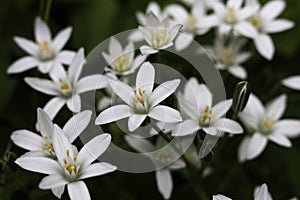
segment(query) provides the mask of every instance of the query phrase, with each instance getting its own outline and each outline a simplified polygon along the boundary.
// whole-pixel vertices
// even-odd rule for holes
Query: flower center
[[[277,121],[269,117],[266,117],[263,121],[261,125],[262,127],[262,132],[267,134],[271,131],[273,126],[276,122]]]
[[[171,160],[171,158],[168,152],[166,151],[162,151],[160,152],[155,156],[155,160],[162,163],[170,162]]]
[[[40,150],[42,151],[49,154],[53,156],[55,155],[55,151],[52,143],[52,140],[50,138],[49,139],[47,135],[44,135],[43,137],[45,141],[46,142],[42,142],[42,145],[45,147]]]
[[[193,31],[195,28],[196,22],[197,24],[197,19],[195,15],[191,13],[191,14],[188,15],[187,24],[187,28],[189,31]]]
[[[200,124],[203,125],[208,125],[210,122],[212,118],[212,108],[208,106],[206,106],[203,112],[200,117]]]
[[[261,21],[259,17],[258,16],[254,16],[250,18],[250,21],[254,27],[259,28],[260,28],[261,24]]]
[[[233,24],[235,23],[237,19],[236,17],[235,8],[233,7],[228,7],[224,16],[225,22],[229,24]]]
[[[164,28],[157,28],[156,30],[155,28],[153,35],[153,39],[152,43],[154,48],[159,48],[165,45],[169,42],[169,35],[166,29]]]
[[[140,88],[138,89],[133,89],[133,93],[134,93],[133,99],[135,107],[135,110],[137,114],[143,114],[147,113],[148,107],[146,92],[146,91]]]
[[[79,170],[82,163],[78,163],[77,161],[77,157],[75,154],[72,158],[70,155],[69,150],[66,150],[66,158],[63,159],[64,164],[63,167],[65,169],[65,173],[72,178],[74,178],[79,174]]]
[[[228,65],[232,65],[234,61],[234,54],[232,49],[231,48],[227,48],[225,49],[220,53],[219,58],[220,62],[228,66]]]
[[[39,46],[38,51],[39,59],[43,61],[48,61],[54,58],[54,54],[50,46],[48,41],[44,40],[46,41],[42,41],[38,42],[38,48]]]
[[[113,69],[119,72],[128,71],[126,70],[130,69],[131,65],[132,65],[132,61],[130,60],[129,59],[127,55],[121,55],[123,56],[119,56],[113,64]]]
[[[59,81],[58,86],[60,91],[64,94],[63,95],[67,97],[72,94],[72,87],[68,80],[64,80],[60,78],[58,79]]]

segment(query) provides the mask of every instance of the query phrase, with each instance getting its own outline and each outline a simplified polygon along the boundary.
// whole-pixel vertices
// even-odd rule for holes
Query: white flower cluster
[[[53,40],[47,24],[37,17],[34,26],[35,42],[19,37],[14,38],[15,42],[30,55],[15,61],[8,69],[9,74],[18,73],[37,67],[40,72],[48,74],[50,78],[25,77],[25,82],[33,89],[53,97],[44,107],[37,109],[37,134],[28,130],[17,130],[12,133],[11,140],[18,146],[29,151],[14,162],[22,168],[47,175],[40,182],[39,189],[51,189],[56,197],[60,198],[66,186],[71,200],[91,199],[88,189],[82,179],[105,174],[116,170],[116,166],[102,162],[93,162],[109,147],[111,140],[110,134],[102,134],[93,138],[78,151],[73,142],[83,132],[90,122],[92,111],[82,111],[81,93],[103,89],[110,95],[99,100],[100,112],[95,121],[94,125],[103,125],[123,119],[128,118],[128,130],[132,133],[149,122],[156,127],[147,134],[156,138],[155,145],[149,140],[126,136],[125,140],[137,152],[152,152],[164,146],[174,138],[176,145],[149,158],[160,169],[155,172],[158,189],[164,199],[170,199],[173,187],[171,171],[187,169],[191,166],[202,171],[203,176],[207,175],[200,161],[198,154],[201,137],[208,135],[222,137],[228,132],[231,136],[245,134],[238,150],[238,158],[240,162],[254,159],[262,153],[269,141],[285,147],[292,147],[290,139],[300,135],[300,120],[292,119],[282,119],[287,103],[287,95],[282,95],[265,105],[252,93],[242,112],[237,113],[241,124],[234,118],[225,117],[226,113],[232,108],[234,100],[230,99],[215,103],[213,94],[209,88],[194,77],[189,78],[182,91],[176,91],[181,83],[180,79],[167,80],[159,85],[155,83],[156,68],[147,59],[149,54],[158,54],[163,50],[174,46],[176,51],[185,51],[196,37],[203,35],[216,28],[216,38],[213,45],[205,48],[220,70],[226,70],[238,79],[247,79],[247,72],[242,65],[250,58],[251,53],[242,49],[248,40],[253,40],[257,51],[269,61],[273,58],[275,50],[270,34],[280,32],[291,28],[295,25],[291,21],[277,18],[286,5],[283,0],[268,1],[263,7],[257,0],[228,0],[224,3],[218,0],[184,0],[188,8],[178,4],[168,5],[162,10],[156,2],[149,3],[146,13],[138,12],[137,16],[140,26],[128,38],[128,44],[124,47],[114,36],[110,39],[107,52],[102,52],[102,56],[109,66],[105,68],[105,73],[86,76],[81,78],[81,73],[86,63],[84,49],[80,48],[77,52],[62,50],[71,35],[71,28],[63,29]],[[62,128],[52,122],[64,105],[75,114]],[[255,199],[272,199],[265,184],[254,191]],[[285,86],[300,90],[300,77],[295,76],[281,81]],[[189,137],[196,135],[198,139],[181,157],[180,152],[181,144]],[[165,104],[175,93],[178,101],[177,109]],[[131,85],[126,81],[126,77],[136,73],[135,86]],[[137,47],[140,51],[140,55],[135,55],[135,42],[144,40],[145,44]],[[117,105],[111,106],[110,96],[118,96]],[[222,195],[213,196],[213,200],[230,199]]]

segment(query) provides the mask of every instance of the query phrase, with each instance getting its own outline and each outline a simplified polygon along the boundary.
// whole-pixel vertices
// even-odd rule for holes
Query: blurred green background
[[[18,75],[7,75],[6,70],[11,63],[25,54],[13,41],[12,37],[17,35],[31,39],[33,38],[33,20],[40,12],[40,1],[34,0],[0,0],[0,125],[0,158],[10,167],[2,167],[0,174],[0,200],[13,199],[55,199],[50,191],[43,191],[38,189],[38,183],[43,176],[23,170],[13,163],[14,156],[20,156],[25,151],[13,145],[10,150],[14,153],[7,157],[5,153],[11,132],[17,129],[28,129],[33,131],[36,118],[36,108],[44,106],[50,97],[33,90],[23,82],[23,78],[27,76],[41,76],[35,69]],[[295,195],[300,197],[300,139],[294,139],[292,149],[286,149],[270,143],[265,151],[259,158],[241,165],[237,161],[237,148],[243,136],[238,136],[230,139],[214,163],[214,173],[201,181],[209,195],[223,193],[235,199],[252,199],[252,194],[255,186],[266,182],[274,199],[286,199]],[[54,0],[52,6],[49,22],[53,35],[66,26],[73,26],[73,34],[65,49],[77,50],[82,45],[86,50],[86,54],[95,47],[98,43],[119,32],[137,27],[135,12],[139,10],[144,11],[148,2],[144,0]],[[300,25],[300,1],[286,0],[287,8],[282,16],[295,21],[296,27],[289,31],[273,35],[276,48],[276,56],[270,63],[259,56],[252,45],[248,46],[254,53],[252,58],[245,65],[249,74],[249,81],[252,86],[252,91],[265,102],[283,92],[288,94],[288,106],[284,117],[291,118],[300,118],[300,92],[292,91],[280,86],[279,81],[293,74],[300,74]],[[162,199],[156,188],[154,173],[140,174],[131,174],[116,172],[105,176],[86,180],[93,199],[123,199],[127,200],[142,199]],[[173,177],[175,188],[171,199],[195,199],[194,193],[182,177],[175,172]],[[232,97],[233,89],[238,80],[231,77],[226,82],[228,96]],[[196,38],[203,44],[211,44],[214,35],[211,31],[207,36]],[[173,0],[160,0],[159,5],[165,5],[178,2]],[[60,114],[55,122],[60,122],[68,118]],[[62,199],[68,199],[67,192],[65,192]]]

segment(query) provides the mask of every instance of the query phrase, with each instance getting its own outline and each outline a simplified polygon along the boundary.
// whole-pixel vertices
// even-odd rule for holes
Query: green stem
[[[44,15],[44,20],[47,24],[49,19],[52,3],[52,0],[46,0],[46,5]]]

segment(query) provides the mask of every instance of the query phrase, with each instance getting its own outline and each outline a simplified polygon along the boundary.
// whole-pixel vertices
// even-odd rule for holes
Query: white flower
[[[76,147],[73,146],[60,128],[56,125],[54,125],[53,134],[53,146],[57,156],[57,160],[47,158],[22,156],[15,161],[19,166],[27,170],[49,175],[42,179],[39,185],[39,189],[56,189],[55,195],[60,198],[67,184],[69,196],[71,200],[87,200],[91,199],[89,192],[86,185],[82,180],[88,178],[101,175],[115,171],[116,167],[110,164],[102,162],[92,164],[107,148],[110,144],[111,140],[111,136],[108,134],[104,134],[97,136],[84,145],[82,149],[78,152]]]
[[[247,52],[241,52],[241,48],[243,47],[246,42],[246,41],[242,39],[236,38],[231,39],[228,44],[226,43],[225,38],[221,36],[217,38],[213,47],[208,47],[204,49],[206,49],[208,53],[216,63],[217,66],[219,70],[226,70],[231,74],[236,77],[243,80],[247,78],[247,72],[241,64],[248,60],[251,55],[251,53]]]
[[[148,45],[144,45],[140,47],[141,53],[144,54],[154,54],[159,52],[159,50],[165,49],[170,47],[173,46],[173,41],[177,35],[182,26],[182,25],[178,24],[174,25],[174,24],[169,17],[163,18],[164,19],[159,19],[156,15],[151,12],[150,11],[147,15],[146,24],[145,26],[139,26],[139,29]]]
[[[14,73],[19,73],[28,70],[37,66],[39,71],[43,73],[49,73],[56,65],[63,64],[70,64],[75,54],[73,51],[61,50],[69,39],[72,31],[71,27],[66,28],[61,31],[52,39],[51,33],[48,26],[38,16],[35,20],[34,35],[35,33],[35,42],[19,37],[14,37],[14,41],[18,44],[17,45],[30,55],[26,56],[14,62],[8,69],[7,73],[11,74]]]
[[[127,75],[135,72],[136,69],[144,62],[147,57],[148,56],[142,55],[140,55],[135,58],[134,57],[134,52],[135,50],[133,42],[129,42],[127,46],[123,49],[119,41],[112,37],[110,40],[109,45],[108,54],[104,52],[102,54],[107,63],[111,66],[104,69],[109,72],[114,73],[118,75]]]
[[[294,76],[287,78],[283,80],[282,79],[282,84],[287,87],[292,89],[299,90],[300,90],[300,76],[298,75],[299,76]]]
[[[73,112],[79,112],[81,109],[81,99],[79,94],[90,91],[106,87],[107,85],[107,80],[106,76],[100,75],[92,75],[84,77],[80,79],[79,78],[85,63],[84,52],[82,47],[75,56],[73,60],[68,69],[67,73],[62,66],[56,67],[51,74],[52,80],[38,78],[26,77],[24,81],[36,90],[41,92],[55,97],[48,102],[43,109],[49,115],[50,119],[53,119],[62,107],[66,104],[69,109]]]
[[[232,100],[228,100],[222,101],[213,106],[212,103],[212,95],[210,91],[205,84],[199,84],[195,78],[191,78],[186,84],[183,93],[179,99],[179,102],[186,120],[179,124],[172,133],[173,136],[183,136],[192,134],[197,131],[201,129],[207,133],[213,135],[220,135],[222,131],[234,134],[239,134],[243,132],[243,128],[236,122],[230,119],[223,117],[230,108],[232,104]]]
[[[253,15],[251,17],[249,21],[251,22],[253,26],[257,29],[258,33],[254,40],[255,45],[259,53],[264,57],[269,60],[273,58],[275,50],[274,45],[272,39],[268,34],[281,32],[292,28],[295,25],[292,21],[284,19],[276,19],[282,12],[285,8],[286,4],[284,0],[274,0],[268,2]],[[251,0],[246,3],[257,6],[261,7],[259,3],[255,0]]]
[[[300,133],[300,120],[288,119],[280,120],[280,119],[284,112],[286,107],[286,96],[282,95],[275,99],[269,103],[264,107],[259,99],[255,95],[251,94],[249,100],[245,109],[240,113],[239,117],[248,130],[249,132],[253,133],[253,135],[245,137],[241,143],[238,151],[239,161],[241,162],[253,159],[260,155],[266,147],[268,140],[270,140],[281,146],[288,147],[293,146],[288,138],[291,137],[297,137]]]
[[[242,7],[244,0],[228,0],[225,6],[222,2],[216,2],[212,3],[212,7],[215,13],[207,17],[204,17],[201,23],[203,27],[212,27],[217,26],[220,33],[223,34],[227,34],[231,31],[237,35],[242,35],[249,38],[254,38],[257,34],[256,30],[247,19],[251,16],[257,11],[258,7],[254,5]]]
[[[159,192],[161,193],[164,199],[170,199],[173,188],[173,183],[171,173],[172,170],[177,170],[185,167],[185,163],[181,160],[175,160],[179,157],[175,150],[169,146],[165,147],[166,143],[162,138],[158,138],[155,146],[147,140],[133,137],[126,136],[125,138],[129,145],[134,149],[139,152],[143,153],[150,152],[154,152],[151,154],[145,154],[153,163],[159,169],[155,171],[156,182]],[[168,167],[161,167],[166,165]]]
[[[199,3],[203,4],[204,8],[207,10],[211,9],[212,8],[212,4],[216,2],[218,2],[221,0],[181,0],[182,2],[191,7],[194,5]]]
[[[192,9],[190,13],[183,7],[181,5],[175,4],[169,5],[165,10],[166,13],[173,18],[175,22],[183,25],[183,30],[182,28],[183,33],[180,33],[175,40],[175,48],[178,52],[188,47],[191,43],[196,35],[201,35],[206,33],[209,29],[207,28],[202,28],[200,23],[202,18],[206,15],[206,11],[202,3],[200,2],[196,2],[192,7]]]
[[[42,109],[38,108],[37,111],[37,121],[39,129],[40,135],[32,132],[28,130],[18,130],[13,132],[11,136],[11,140],[18,146],[22,148],[31,151],[25,154],[28,156],[40,156],[44,157],[57,158],[54,150],[52,141],[53,139],[53,124],[49,117]],[[90,111],[84,111],[77,114],[70,118],[63,128],[64,134],[68,139],[71,144],[82,132],[86,128],[90,121],[92,112]]]
[[[116,105],[109,108],[100,113],[96,120],[95,124],[104,124],[119,120],[125,118],[129,117],[128,123],[128,127],[130,131],[136,130],[143,122],[147,116],[154,119],[159,121],[170,122],[177,122],[182,120],[179,112],[172,108],[158,104],[172,94],[176,89],[180,83],[178,79],[170,81],[166,81],[153,90],[155,74],[154,68],[149,62],[145,62],[141,67],[138,72],[136,79],[136,84],[135,88],[132,88],[123,82],[119,81],[108,80],[111,87],[115,94],[121,98],[127,105]]]

